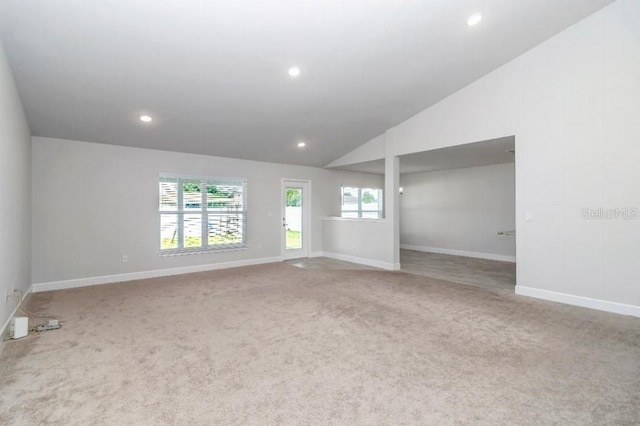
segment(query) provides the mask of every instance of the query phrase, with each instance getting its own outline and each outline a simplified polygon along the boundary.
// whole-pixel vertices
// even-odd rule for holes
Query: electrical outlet
[[[11,289],[9,290],[10,289],[5,290],[5,303],[8,303],[10,299],[11,299],[15,292],[14,287],[15,289],[15,283],[12,282],[11,285]]]
[[[12,289],[11,291],[7,290],[5,290],[5,303],[8,303],[11,299],[15,299],[16,303],[20,302],[21,292],[18,290]]]
[[[123,263],[127,263],[128,261],[128,255],[122,255],[122,261]]]

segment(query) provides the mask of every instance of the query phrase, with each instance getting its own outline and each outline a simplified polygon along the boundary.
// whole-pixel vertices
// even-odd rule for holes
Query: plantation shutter
[[[159,182],[160,246],[161,253],[172,253],[240,248],[246,247],[246,205],[247,183],[246,179],[207,177],[196,177],[169,175],[161,175]]]

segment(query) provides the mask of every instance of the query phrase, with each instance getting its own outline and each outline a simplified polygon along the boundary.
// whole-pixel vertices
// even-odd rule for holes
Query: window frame
[[[384,219],[384,190],[380,188],[370,187],[361,187],[345,185],[341,185],[341,218],[347,219],[376,220]],[[367,209],[363,209],[363,194],[365,190],[374,190],[378,191],[378,201],[379,209],[373,210]],[[345,188],[356,189],[358,190],[357,198],[358,204],[357,210],[350,209],[345,211],[344,206],[345,206],[344,199],[345,193],[344,195]],[[375,213],[379,216],[377,218],[363,217],[363,213]],[[343,215],[346,213],[356,213],[358,217],[350,217]]]
[[[166,256],[218,252],[225,251],[240,250],[248,248],[247,241],[247,209],[248,180],[244,178],[235,178],[211,176],[199,176],[170,173],[161,173],[158,180],[158,208],[159,256]],[[210,243],[211,216],[218,216],[241,217],[238,226],[241,241],[234,243],[215,244]],[[210,185],[221,186],[241,186],[240,209],[212,210],[209,204],[211,201],[208,197],[208,189]],[[190,247],[185,247],[185,219],[187,215],[200,216],[200,246]],[[163,248],[163,216],[175,215],[175,226],[174,237],[177,241],[177,247]],[[163,182],[175,182],[177,189],[176,199],[177,205],[174,209],[163,208]],[[199,185],[199,203],[199,207],[186,207],[184,197],[184,186],[187,182]]]

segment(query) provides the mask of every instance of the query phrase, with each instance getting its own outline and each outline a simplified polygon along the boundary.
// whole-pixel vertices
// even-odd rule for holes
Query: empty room
[[[334,0],[148,1],[0,0],[0,179],[5,183],[0,209],[4,245],[0,251],[0,423],[9,425],[166,424],[640,424],[640,0],[454,0],[450,1]]]

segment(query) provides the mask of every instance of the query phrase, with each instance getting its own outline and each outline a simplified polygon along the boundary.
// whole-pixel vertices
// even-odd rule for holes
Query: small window
[[[383,218],[383,189],[350,187],[342,186],[342,217],[347,218],[360,218],[379,219]]]
[[[241,248],[246,247],[246,180],[210,177],[198,178],[167,175],[161,175],[159,183],[160,249],[161,254],[180,253]]]

